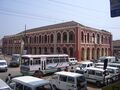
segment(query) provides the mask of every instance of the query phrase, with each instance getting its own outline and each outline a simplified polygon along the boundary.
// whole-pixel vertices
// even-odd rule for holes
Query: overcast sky
[[[108,0],[0,0],[0,38],[1,38],[6,35],[10,35],[18,33],[24,30],[25,28],[25,23],[27,27],[27,29],[39,27],[54,24],[69,21],[75,21],[87,26],[99,29],[104,29],[111,32],[113,35],[113,40],[115,40],[120,39],[119,34],[120,36],[120,17],[111,18],[110,15],[110,1]]]

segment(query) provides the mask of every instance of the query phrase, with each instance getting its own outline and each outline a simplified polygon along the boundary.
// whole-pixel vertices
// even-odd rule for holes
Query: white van
[[[109,72],[102,69],[100,68],[91,67],[87,68],[84,74],[86,78],[87,81],[90,82],[97,84],[95,85],[99,87],[100,87],[100,86],[105,84],[106,85],[110,83],[111,81],[111,75],[110,77]]]
[[[54,76],[53,75],[51,80],[52,81],[50,81],[52,85],[54,90],[58,89],[63,90],[87,90],[87,83],[85,77],[81,74],[74,73],[72,72],[68,72],[62,71],[60,72],[56,72]]]
[[[12,90],[1,78],[0,80],[0,90]]]
[[[107,66],[107,70],[108,70],[113,80],[114,81],[118,80],[118,77],[120,73],[119,74],[119,69],[115,67],[113,67]],[[103,69],[104,66],[97,66],[95,67]]]
[[[77,64],[77,60],[74,58],[69,58],[69,65],[73,65]]]
[[[97,61],[105,63],[104,62],[104,60],[107,59],[108,61],[108,63],[115,62],[116,62],[116,57],[112,56],[103,56],[99,57],[99,60]]]
[[[79,62],[77,68],[74,70],[77,71],[75,70],[79,71],[84,70],[85,72],[86,68],[90,67],[94,67],[94,63],[90,61],[81,61],[83,62]]]
[[[8,68],[7,61],[5,60],[0,60],[0,71],[2,71],[7,72]]]
[[[48,80],[45,80],[31,76],[22,76],[20,77],[16,77],[12,79],[12,83],[10,85],[13,90],[52,90],[52,87]]]

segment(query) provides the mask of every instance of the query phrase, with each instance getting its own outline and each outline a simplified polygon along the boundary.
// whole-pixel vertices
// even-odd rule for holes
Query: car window
[[[6,63],[4,62],[0,62],[0,65],[6,65]]]
[[[88,74],[95,75],[95,71],[94,70],[90,70],[89,69]]]
[[[60,75],[60,76],[59,80],[65,82],[67,81],[67,76]]]
[[[102,72],[98,71],[96,73],[97,76],[102,76],[103,75]]]
[[[36,88],[36,90],[52,90],[52,88],[50,84],[45,84],[47,85],[43,85]]]
[[[72,77],[68,77],[68,83],[73,83],[74,85],[75,81],[73,77]]]

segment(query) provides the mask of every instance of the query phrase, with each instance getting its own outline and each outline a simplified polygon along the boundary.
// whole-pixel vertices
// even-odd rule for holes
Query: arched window
[[[63,49],[63,53],[65,54],[69,53],[67,51],[67,48],[65,46]]]
[[[41,47],[39,47],[39,54],[41,54]]]
[[[50,49],[51,54],[52,53],[54,53],[54,48],[52,46]]]
[[[97,34],[97,44],[100,44],[100,36],[101,35]]]
[[[59,33],[57,33],[57,43],[60,43],[61,41],[61,34]]]
[[[81,60],[84,60],[84,48],[82,48],[81,51]]]
[[[81,41],[84,42],[84,34],[85,33],[81,32]]]
[[[45,43],[47,43],[47,35],[43,36],[45,37]]]
[[[104,56],[104,49],[102,47],[102,51],[100,52],[102,52],[101,55]]]
[[[47,47],[44,48],[44,53],[47,54]]]
[[[92,43],[95,43],[95,34],[93,32],[92,37]]]
[[[97,60],[100,56],[100,50],[101,49],[97,48]]]
[[[37,41],[36,36],[34,36],[34,43],[38,42]]]
[[[39,37],[39,43],[41,43],[41,34]]]
[[[60,47],[57,47],[57,53],[60,54],[61,52],[61,51]]]
[[[92,59],[95,59],[95,50],[96,49],[92,48]]]
[[[103,45],[103,34],[101,37],[101,42]]]
[[[90,48],[87,48],[87,60],[90,60]]]
[[[50,42],[53,43],[53,34],[51,34],[50,38]]]
[[[30,40],[29,38],[30,41],[30,45],[32,42],[32,38],[30,36]]]
[[[74,52],[72,47],[70,48],[69,49],[70,57],[74,57]]]
[[[87,33],[87,41],[89,44],[89,33]]]
[[[66,43],[67,41],[67,32],[64,32],[63,35],[63,42]]]
[[[44,36],[42,36],[42,43],[44,43]]]
[[[35,46],[34,49],[34,54],[37,54],[37,50]]]
[[[75,41],[75,36],[73,31],[69,32],[69,41],[70,43],[74,43]]]

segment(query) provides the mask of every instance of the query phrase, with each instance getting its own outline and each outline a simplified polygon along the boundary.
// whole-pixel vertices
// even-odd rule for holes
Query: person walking
[[[10,84],[12,78],[10,73],[9,73],[5,81],[6,81],[7,84]]]

